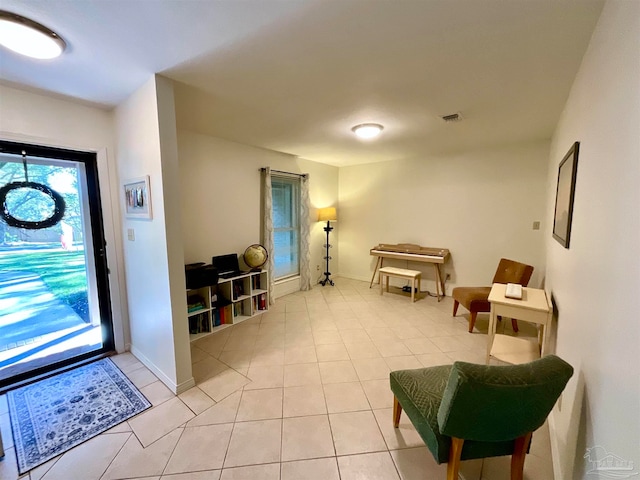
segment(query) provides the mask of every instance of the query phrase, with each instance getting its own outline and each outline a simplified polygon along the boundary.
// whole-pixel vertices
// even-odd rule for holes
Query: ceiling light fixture
[[[44,26],[32,20],[10,12],[0,11],[0,44],[16,52],[29,57],[39,59],[51,59],[60,56],[66,47],[66,43],[61,37],[51,30]]]
[[[353,127],[352,130],[359,138],[366,139],[371,139],[377,137],[382,131],[384,127],[382,125],[374,123],[365,123]]]

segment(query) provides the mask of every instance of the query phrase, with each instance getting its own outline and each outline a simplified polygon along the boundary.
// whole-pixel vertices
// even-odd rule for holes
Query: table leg
[[[496,325],[496,313],[494,307],[492,303],[490,313],[490,319],[488,331],[487,348],[486,360],[486,364],[489,365],[491,352],[492,347],[495,335]]]
[[[541,333],[541,349],[540,347],[541,353],[541,357],[545,356],[546,352],[546,349],[548,345],[549,338],[549,334],[552,318],[552,309],[547,318],[546,324],[540,326],[544,329]]]
[[[435,275],[436,291],[438,302],[440,302],[441,298],[441,279],[440,272],[438,264],[434,263],[432,264],[434,267],[435,271]],[[444,293],[442,289],[442,296],[444,296]]]
[[[542,356],[542,350],[544,342],[544,332],[545,326],[541,324],[537,324],[536,326],[538,335],[538,340],[539,348],[538,348],[541,358]]]
[[[412,303],[415,302],[415,277],[412,277],[411,286],[411,301]]]
[[[384,276],[381,272],[380,275],[379,281],[380,289],[380,295],[383,295],[383,284]]]
[[[379,267],[381,267],[381,265],[382,257],[377,257],[376,266],[375,266],[371,281],[370,286],[371,289],[373,284],[375,277],[376,273]]]

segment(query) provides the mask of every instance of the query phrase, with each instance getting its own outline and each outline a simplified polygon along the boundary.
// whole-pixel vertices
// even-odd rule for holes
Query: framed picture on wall
[[[579,146],[579,142],[575,142],[564,157],[559,166],[558,173],[555,208],[553,230],[553,237],[568,250],[570,239],[576,179]]]
[[[125,217],[135,219],[152,219],[152,208],[150,190],[149,175],[131,179],[125,181],[123,185],[125,200]]]

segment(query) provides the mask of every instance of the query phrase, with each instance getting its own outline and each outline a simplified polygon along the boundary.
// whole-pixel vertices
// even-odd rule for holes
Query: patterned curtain
[[[301,177],[300,204],[300,262],[301,290],[311,290],[311,270],[310,239],[310,211],[309,188],[309,175],[307,174]]]
[[[263,206],[264,210],[263,221],[262,243],[268,253],[267,269],[269,280],[269,305],[275,304],[273,295],[274,289],[274,274],[275,270],[274,259],[274,239],[273,214],[272,195],[271,172],[270,166],[262,169],[263,181]]]

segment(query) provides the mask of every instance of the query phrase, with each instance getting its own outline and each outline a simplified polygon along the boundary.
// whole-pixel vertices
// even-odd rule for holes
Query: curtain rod
[[[295,176],[305,178],[309,177],[308,176],[308,174],[301,174],[290,172],[283,171],[271,169],[271,172],[275,173],[279,173],[281,174]],[[259,170],[263,172],[266,171],[266,167],[263,167]]]

